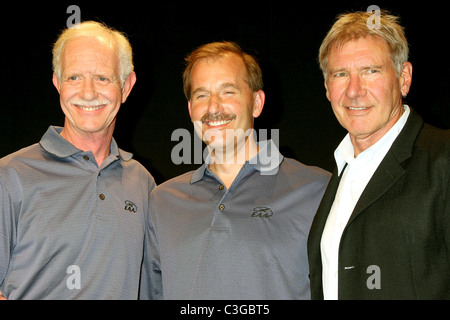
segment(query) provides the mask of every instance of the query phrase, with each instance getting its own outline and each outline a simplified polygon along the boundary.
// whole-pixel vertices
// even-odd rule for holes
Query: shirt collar
[[[50,126],[46,132],[41,139],[40,142],[41,147],[48,152],[58,157],[63,158],[69,157],[74,155],[83,151],[79,149],[74,146],[60,135],[60,134],[63,129],[62,127],[54,126]],[[121,150],[118,146],[114,138],[112,138],[110,147],[110,151],[111,155],[122,158],[125,161],[129,161],[133,156],[131,153]]]
[[[280,165],[284,158],[279,151],[275,143],[271,140],[257,142],[260,149],[257,155],[246,161],[243,167],[245,167],[248,165],[252,166],[255,170],[260,171],[261,175],[272,175],[276,174],[278,170]],[[195,171],[191,179],[192,184],[199,181],[203,179],[208,168],[209,164],[209,155],[204,164]]]
[[[380,149],[385,148],[389,149],[392,144],[395,140],[403,128],[407,120],[410,113],[410,109],[407,105],[403,105],[404,111],[405,111],[401,117],[396,123],[382,138],[369,148],[357,156],[362,157],[371,156],[377,153]],[[335,151],[334,155],[337,166],[338,171],[338,175],[341,175],[342,171],[347,164],[351,164],[355,159],[354,154],[354,148],[352,144],[350,139],[350,135],[348,133],[341,142]]]

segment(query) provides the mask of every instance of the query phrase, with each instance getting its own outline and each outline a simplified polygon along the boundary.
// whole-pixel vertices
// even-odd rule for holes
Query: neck
[[[350,135],[350,139],[354,148],[354,156],[355,158],[361,153],[369,148],[379,141],[383,136],[387,134],[392,127],[396,124],[403,114],[404,110],[403,106],[399,107],[401,108],[396,108],[388,122],[382,127],[373,133],[369,135],[360,137],[356,136]]]
[[[98,166],[100,166],[105,159],[109,156],[110,152],[110,146],[112,138],[112,130],[110,130],[106,133],[80,133],[76,131],[71,129],[69,126],[65,126],[60,135],[77,148],[83,151],[91,151],[95,159]]]
[[[256,142],[252,136],[247,138],[245,142],[241,148],[235,146],[232,152],[227,152],[227,149],[219,150],[215,149],[210,152],[211,156],[211,163],[209,167],[221,180],[228,189],[235,179],[245,162],[252,158],[259,152],[259,148],[256,143]]]

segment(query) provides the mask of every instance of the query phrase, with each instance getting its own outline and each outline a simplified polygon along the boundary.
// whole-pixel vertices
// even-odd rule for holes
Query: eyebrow
[[[241,90],[239,86],[236,84],[231,82],[227,82],[222,84],[219,86],[219,91],[223,90],[227,88],[233,88],[240,91]],[[193,90],[191,95],[194,95],[200,92],[209,92],[209,90],[202,86],[203,87],[199,87],[194,90]]]
[[[191,96],[193,96],[198,93],[201,92],[207,92],[208,90],[207,91],[205,87],[198,87],[200,88],[196,88],[193,92],[192,90]]]
[[[240,88],[237,84],[233,83],[231,83],[227,82],[229,83],[224,83],[220,85],[220,89],[222,90],[226,88],[230,88],[230,87],[235,89],[240,90]]]
[[[359,71],[371,69],[381,69],[384,67],[381,65],[366,65],[368,66],[363,66],[358,68]],[[349,68],[345,67],[341,67],[343,68],[338,68],[330,70],[329,73],[330,74],[337,73],[345,71],[345,72],[349,70]]]

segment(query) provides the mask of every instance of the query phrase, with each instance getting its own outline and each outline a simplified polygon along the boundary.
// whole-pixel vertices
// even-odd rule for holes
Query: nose
[[[209,100],[208,107],[208,112],[211,114],[215,114],[222,110],[222,105],[220,97],[216,94],[212,94]]]
[[[81,88],[80,95],[81,98],[89,101],[90,100],[94,100],[97,96],[96,90],[95,89],[95,85],[93,79],[86,77],[83,81]]]
[[[364,81],[360,76],[359,74],[351,74],[349,78],[349,82],[347,88],[347,96],[352,99],[358,98],[366,95],[367,91],[365,88]]]

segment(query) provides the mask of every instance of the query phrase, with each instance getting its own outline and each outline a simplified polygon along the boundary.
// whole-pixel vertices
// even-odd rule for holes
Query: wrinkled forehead
[[[110,65],[113,68],[118,67],[119,63],[118,53],[115,46],[106,38],[97,36],[83,36],[70,39],[67,42],[62,53],[62,64],[63,68],[69,64],[92,63],[96,62],[100,64]]]
[[[353,37],[349,38],[339,39],[333,42],[330,46],[328,53],[328,57],[333,53],[337,53],[341,52],[345,48],[347,49],[352,47],[355,50],[361,49],[374,50],[380,51],[389,56],[390,54],[390,50],[388,45],[385,40],[378,36],[366,35],[367,36]]]

